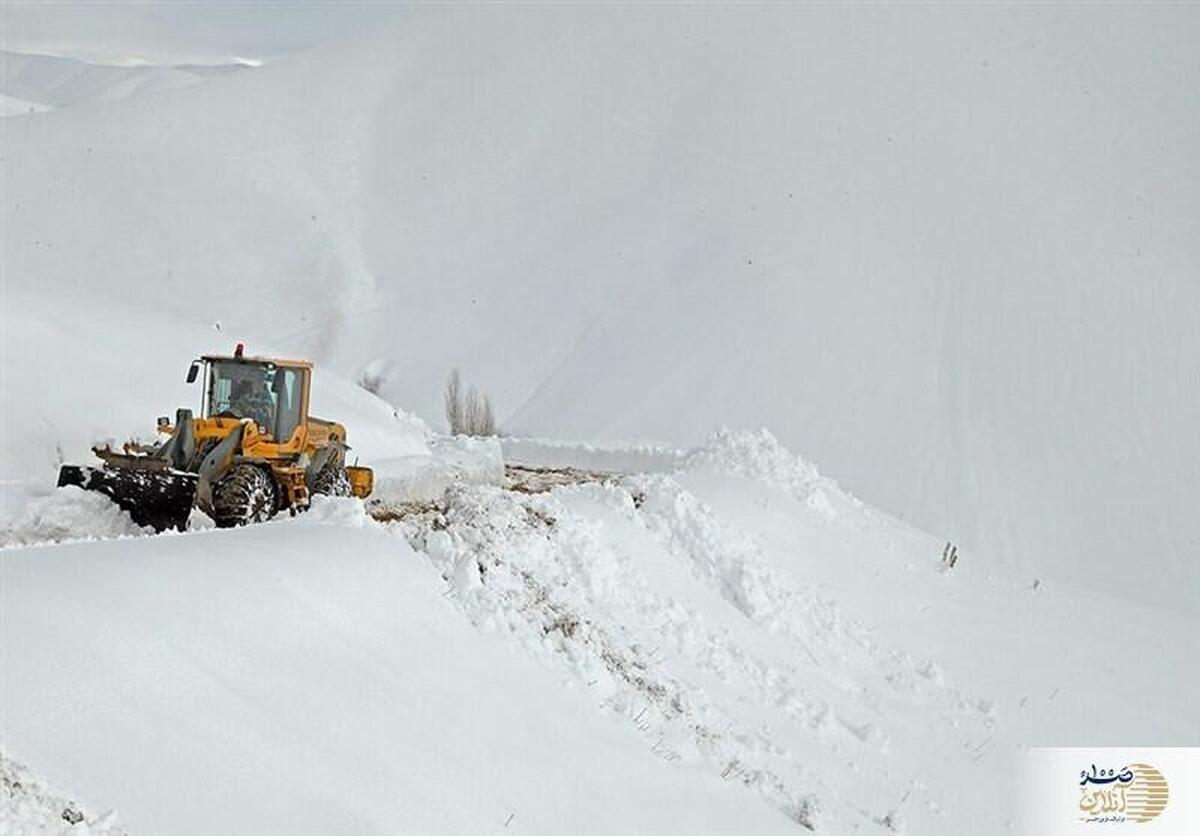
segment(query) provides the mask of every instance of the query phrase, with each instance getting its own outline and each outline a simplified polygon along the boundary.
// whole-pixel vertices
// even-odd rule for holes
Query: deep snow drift
[[[267,525],[255,529],[28,550],[3,556],[3,733],[5,746],[45,765],[41,772],[98,804],[117,806],[122,826],[136,833],[474,833],[504,830],[530,833],[627,832],[632,808],[646,832],[789,832],[787,821],[709,772],[668,768],[628,730],[613,729],[575,693],[495,639],[479,636],[458,616],[440,584],[400,540],[366,526],[359,503],[347,501],[361,524],[324,525],[320,508],[300,525]]]
[[[325,500],[307,515],[248,528],[0,551],[0,738],[6,755],[49,784],[16,822],[38,822],[64,798],[105,832],[242,832],[789,833],[1008,833],[1014,824],[1015,758],[1028,745],[1196,743],[1195,626],[1176,616],[1048,582],[1031,585],[989,573],[965,554],[951,570],[941,561],[943,543],[864,506],[764,434],[723,432],[695,451],[678,451],[668,472],[643,472],[529,494],[489,485],[459,485],[437,502],[384,503],[374,523],[355,500]],[[1080,625],[1108,624],[1116,611],[1122,627],[1100,642],[1080,642]],[[1137,678],[1118,660],[1140,657]]]
[[[369,364],[385,371],[383,394],[430,419],[438,414],[441,383],[453,365],[492,394],[508,431],[586,440],[641,438],[695,444],[716,425],[768,426],[872,501],[992,562],[1194,611],[1200,519],[1192,506],[1200,452],[1196,319],[1200,317],[1197,82],[1200,17],[1194,7],[730,8],[537,8],[409,9],[368,38],[281,59],[260,69],[110,106],[5,119],[3,269],[7,289],[40,285],[65,295],[120,287],[123,305],[213,323],[315,358],[352,377]]]

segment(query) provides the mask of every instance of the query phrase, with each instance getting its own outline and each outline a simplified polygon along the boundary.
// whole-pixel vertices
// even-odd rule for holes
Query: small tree
[[[494,414],[490,398],[474,387],[469,387],[464,397],[460,373],[455,369],[450,373],[444,395],[446,417],[451,433],[456,435],[461,434],[476,436],[491,436],[496,434]]]
[[[469,435],[479,435],[479,429],[482,423],[483,413],[483,403],[480,394],[476,388],[472,386],[468,390],[466,395],[463,421],[465,433]]]
[[[484,436],[496,436],[496,429],[494,415],[489,396],[483,395],[483,402],[481,423],[477,434]]]
[[[464,408],[462,396],[461,379],[459,371],[455,368],[449,375],[444,395],[445,413],[451,434],[457,435],[465,432],[464,421]]]

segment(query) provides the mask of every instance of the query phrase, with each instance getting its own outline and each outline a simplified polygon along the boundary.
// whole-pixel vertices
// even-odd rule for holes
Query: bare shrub
[[[488,395],[483,395],[483,405],[481,418],[480,435],[493,436],[497,434],[492,406]]]
[[[444,395],[445,413],[450,432],[455,435],[464,433],[464,412],[462,396],[461,377],[458,369],[453,369],[448,378]]]
[[[450,373],[444,394],[445,412],[450,432],[455,435],[486,436],[494,436],[496,432],[494,413],[489,397],[474,387],[469,387],[464,396],[460,373],[456,368]]]
[[[482,400],[480,394],[476,388],[472,386],[468,389],[465,400],[464,432],[469,435],[477,435],[477,428],[482,424]]]

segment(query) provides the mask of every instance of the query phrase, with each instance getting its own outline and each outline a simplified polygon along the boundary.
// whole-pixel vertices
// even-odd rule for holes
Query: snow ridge
[[[484,485],[451,488],[442,501],[416,506],[392,524],[438,570],[450,597],[477,627],[509,637],[587,694],[599,709],[631,725],[663,759],[700,765],[745,786],[793,820],[809,828],[843,829],[854,819],[833,787],[863,779],[838,773],[888,761],[889,736],[881,719],[899,706],[984,733],[994,720],[943,678],[938,663],[887,646],[866,629],[843,616],[833,602],[786,579],[768,563],[753,535],[727,522],[670,474],[639,474],[612,481],[556,487],[546,493],[529,495]],[[689,458],[703,474],[719,469],[754,477],[772,490],[800,499],[829,488],[812,467],[787,452],[767,433],[725,433]],[[868,816],[874,825],[898,812],[880,809]],[[820,770],[810,765],[815,752],[822,752]]]
[[[693,655],[697,662],[728,677],[742,662],[742,652],[702,626],[702,617],[683,603],[657,594],[636,570],[632,556],[605,545],[600,527],[552,496],[517,496],[489,486],[448,491],[444,510],[430,510],[424,517],[400,524],[412,547],[426,554],[448,584],[447,592],[479,628],[512,635],[523,647],[569,674],[570,680],[589,689],[600,707],[631,722],[664,760],[698,760],[729,773],[793,819],[811,829],[816,825],[820,802],[797,789],[767,765],[756,764],[756,754],[785,755],[764,736],[739,724],[700,690],[673,674],[663,654]],[[562,490],[632,511],[635,498],[624,488],[591,486]],[[647,626],[658,621],[657,644],[651,646]]]

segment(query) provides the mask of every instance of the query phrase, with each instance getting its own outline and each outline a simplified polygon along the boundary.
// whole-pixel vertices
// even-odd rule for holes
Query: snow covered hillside
[[[1200,15],[1194,7],[416,6],[357,37],[189,83],[169,55],[152,72],[2,54],[0,118],[0,834],[648,833],[1007,834],[1017,830],[1014,762],[1029,746],[1199,746],[1200,486],[1200,103]],[[93,442],[152,436],[156,419],[201,398],[183,379],[190,359],[239,342],[256,353],[313,359],[313,413],[345,423],[352,455],[377,472],[371,501],[317,497],[308,513],[224,531],[195,510],[186,531],[153,536],[102,495],[52,486],[61,463],[90,463]],[[505,437],[440,437],[442,384],[453,367],[492,397]],[[75,56],[114,44],[63,44]]]
[[[0,747],[29,790],[0,786],[0,819],[38,828],[69,808],[99,833],[565,833],[1007,833],[1013,826],[1014,759],[1028,744],[1196,743],[1194,625],[1176,616],[1052,583],[1031,585],[992,575],[966,555],[951,569],[942,560],[943,543],[861,505],[765,434],[721,433],[697,450],[679,451],[668,471],[604,476],[538,493],[465,483],[435,502],[377,504],[373,522],[356,500],[324,500],[310,514],[245,529],[30,547],[0,551]],[[1104,643],[1079,642],[1078,626],[1108,622],[1116,611],[1123,626]],[[1134,678],[1116,661],[1152,646]],[[56,501],[91,514],[74,488]],[[561,446],[540,451],[572,463]]]
[[[197,83],[211,76],[244,69],[245,65],[229,64],[206,66],[118,66],[95,64],[57,56],[30,54],[0,49],[0,94],[4,102],[4,116],[91,103],[104,103],[153,92],[175,89]]]
[[[638,809],[646,832],[731,832],[745,825],[761,833],[789,833],[788,822],[709,771],[667,768],[637,737],[596,716],[577,693],[558,688],[554,677],[494,638],[481,637],[456,613],[437,578],[398,540],[365,523],[358,507],[359,528],[314,521],[254,530],[37,549],[3,556],[4,745],[47,766],[42,774],[81,794],[84,810],[117,811],[105,824],[135,833],[479,833],[506,830],[518,833],[625,832],[629,806]]]
[[[1187,6],[1076,8],[622,8],[411,8],[369,37],[284,58],[258,70],[104,108],[17,117],[4,122],[4,292],[35,285],[65,296],[120,291],[123,305],[241,332],[326,363],[352,378],[368,365],[385,371],[383,395],[434,420],[442,382],[453,365],[492,394],[508,431],[589,440],[644,438],[692,445],[718,425],[769,426],[876,504],[959,542],[983,560],[1195,611],[1200,518],[1193,509],[1200,459],[1198,228],[1197,10]],[[1126,561],[1153,562],[1153,570],[1128,574]]]

